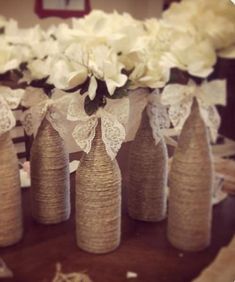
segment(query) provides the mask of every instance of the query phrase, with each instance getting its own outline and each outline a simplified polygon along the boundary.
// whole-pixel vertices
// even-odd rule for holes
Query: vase
[[[45,118],[44,118],[39,128],[36,136],[33,142],[30,154],[31,174],[31,201],[32,217],[38,222],[44,224],[56,224],[65,221],[69,218],[71,209],[70,200],[70,185],[69,162],[69,156],[65,146],[64,140],[60,136],[58,132],[54,129],[49,121]]]
[[[211,151],[207,129],[203,120],[200,114],[199,107],[195,98],[192,107],[191,112],[184,125],[179,138],[178,146],[175,152],[169,177],[169,186],[170,192],[169,196],[168,233],[168,238],[172,245],[179,249],[187,251],[198,251],[204,249],[210,244],[211,232],[212,198],[213,170]]]
[[[0,136],[0,247],[4,247],[12,245],[18,242],[22,237],[23,232],[22,215],[21,190],[20,185],[19,169],[18,160],[16,153],[15,148],[12,142],[9,131]]]
[[[91,149],[89,153],[82,156],[81,162],[76,174],[76,233],[77,245],[83,250],[92,253],[100,254],[110,252],[116,249],[120,243],[121,217],[121,179],[120,170],[116,159],[112,160],[107,153],[102,138],[101,125],[99,120],[96,130],[95,136],[93,140]]]
[[[128,202],[128,212],[130,217],[137,220],[155,222],[163,220],[166,216],[167,192],[166,194],[167,182],[167,169],[168,157],[166,145],[162,137],[156,145],[155,141],[146,108],[145,108],[142,114],[141,123],[134,140],[130,146],[129,159],[129,177],[127,190]]]

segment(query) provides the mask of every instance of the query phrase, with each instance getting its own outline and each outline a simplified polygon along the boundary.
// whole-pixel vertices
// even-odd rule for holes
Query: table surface
[[[87,253],[81,250],[76,246],[75,235],[74,206],[74,197],[75,175],[71,174],[71,185],[72,211],[71,218],[66,222],[60,224],[47,226],[39,224],[33,221],[30,213],[29,194],[29,189],[23,189],[24,233],[23,240],[14,246],[0,249],[0,255],[15,274],[13,279],[1,279],[0,281],[33,282],[50,282],[54,276],[56,263],[62,263],[62,272],[78,272],[85,271],[91,278],[95,282],[121,282],[125,281],[142,282],[189,282],[195,277],[207,266],[211,263],[221,248],[229,243],[235,232],[235,197],[230,196],[221,203],[213,208],[213,215],[212,238],[211,245],[206,250],[195,253],[182,252],[171,246],[166,237],[166,220],[159,223],[147,223],[133,220],[126,215],[125,204],[125,182],[123,188],[122,241],[120,247],[115,251],[109,254],[103,255],[95,255]],[[127,279],[125,274],[129,271],[138,273],[138,278]],[[125,151],[119,161],[124,164]],[[126,171],[125,166],[122,165],[122,171]]]

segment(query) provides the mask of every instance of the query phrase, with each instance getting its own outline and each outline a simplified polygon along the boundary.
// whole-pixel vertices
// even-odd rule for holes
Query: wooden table
[[[74,210],[74,175],[71,176],[72,198],[72,215],[69,221],[56,225],[46,226],[35,223],[32,219],[30,214],[29,195],[29,189],[23,189],[23,200],[25,232],[23,240],[15,246],[4,248],[0,250],[0,255],[14,272],[14,279],[6,279],[1,281],[32,282],[50,282],[55,272],[55,266],[57,262],[61,262],[63,272],[86,271],[94,282],[121,282],[125,281],[142,282],[189,282],[200,273],[200,271],[210,264],[222,246],[227,245],[235,232],[235,197],[229,197],[217,206],[214,207],[213,216],[212,242],[210,247],[204,251],[196,253],[188,253],[182,252],[172,247],[166,239],[166,220],[160,223],[146,223],[133,220],[128,217],[123,207],[122,234],[122,241],[121,245],[115,252],[105,255],[93,255],[82,251],[76,246],[75,235]],[[132,279],[127,279],[126,276],[127,271],[132,271],[138,273],[138,278]],[[125,208],[125,188],[123,188],[123,205]]]

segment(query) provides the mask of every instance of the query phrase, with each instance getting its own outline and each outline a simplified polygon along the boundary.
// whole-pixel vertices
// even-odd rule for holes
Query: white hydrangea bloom
[[[216,54],[214,49],[209,41],[204,39],[198,38],[187,33],[184,33],[170,45],[170,50],[163,55],[161,59],[161,64],[165,66],[176,67],[182,70],[186,71],[190,74],[199,77],[207,77],[212,71],[217,59]]]
[[[174,28],[179,29],[186,32],[191,31],[195,31],[201,35],[205,40],[209,40],[214,48],[219,51],[223,49],[228,48],[235,43],[235,7],[231,1],[227,0],[214,1],[212,0],[184,0],[179,3],[175,3],[170,6],[170,8],[163,13],[163,19],[170,25]]]
[[[4,73],[10,70],[16,69],[24,59],[24,54],[20,53],[19,52],[17,48],[14,47],[16,46],[11,46],[3,39],[5,38],[0,38],[0,73]]]
[[[108,46],[104,45],[95,46],[94,48],[85,48],[79,44],[73,44],[67,49],[65,53],[68,58],[79,66],[71,73],[71,81],[75,81],[79,84],[83,83],[86,79],[88,75],[91,78],[88,92],[91,99],[94,99],[96,93],[97,85],[97,79],[105,81],[109,94],[112,95],[117,87],[121,87],[126,83],[127,79],[126,75],[122,74],[122,70],[124,66],[118,59],[117,54],[111,50]]]

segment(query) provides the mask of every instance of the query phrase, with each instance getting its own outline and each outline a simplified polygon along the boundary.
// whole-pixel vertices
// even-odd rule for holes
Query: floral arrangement
[[[114,12],[109,14],[101,11],[94,11],[80,19],[72,19],[70,24],[61,24],[42,31],[39,25],[28,29],[19,28],[15,21],[0,17],[0,73],[5,74],[10,70],[19,69],[22,81],[29,86],[42,89],[50,98],[55,89],[59,89],[65,93],[75,93],[84,97],[79,101],[83,103],[85,113],[89,116],[95,115],[100,108],[104,108],[109,100],[119,99],[129,95],[131,89],[144,88],[150,93],[157,89],[162,89],[169,83],[175,82],[174,69],[181,70],[180,75],[187,74],[187,82],[189,77],[197,82],[207,78],[213,71],[218,56],[231,58],[235,56],[235,8],[230,1],[224,0],[215,3],[213,0],[184,0],[179,3],[172,4],[169,9],[164,12],[161,19],[149,19],[141,21],[135,19],[127,13],[121,14]],[[75,95],[70,95],[72,100]]]

